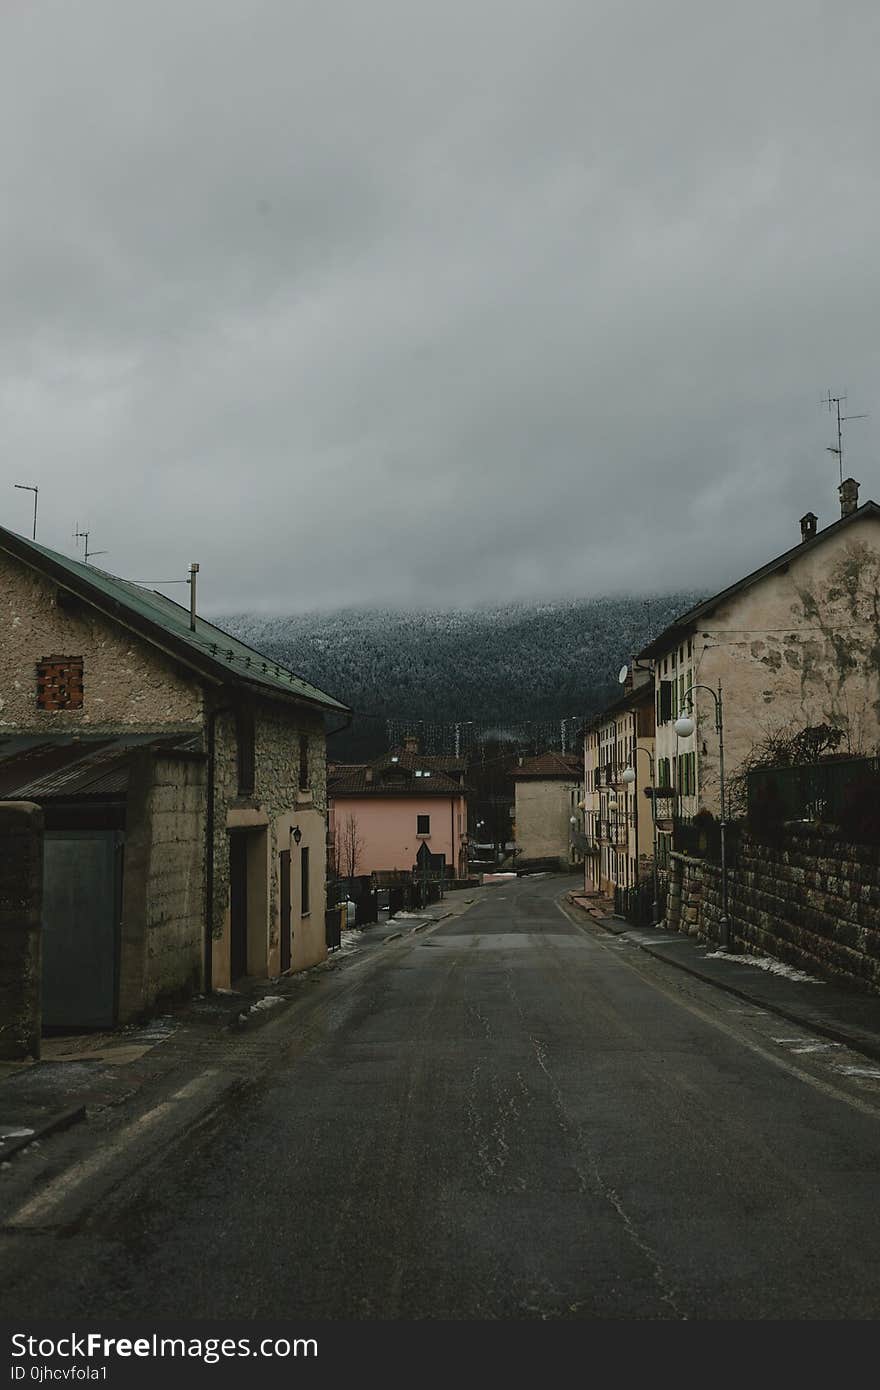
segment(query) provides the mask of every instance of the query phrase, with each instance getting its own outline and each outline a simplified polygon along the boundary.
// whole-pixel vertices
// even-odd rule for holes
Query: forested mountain
[[[617,672],[639,647],[695,601],[693,593],[641,597],[613,597],[445,612],[351,610],[280,617],[233,615],[218,620],[229,631],[353,707],[358,713],[352,729],[332,739],[332,753],[339,758],[370,757],[387,747],[387,720],[395,721],[392,732],[397,737],[402,723],[422,721],[429,741],[440,738],[440,726],[461,722],[460,737],[468,743],[482,730],[533,727],[535,744],[553,742],[552,731],[564,718],[573,726],[618,694]]]

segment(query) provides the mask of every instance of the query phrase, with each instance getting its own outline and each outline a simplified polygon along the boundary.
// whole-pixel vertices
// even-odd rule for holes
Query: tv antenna
[[[36,540],[37,528],[37,516],[38,496],[39,488],[35,485],[28,485],[14,484],[15,489],[32,491],[34,495],[33,530],[33,539]]]
[[[89,537],[90,533],[88,530],[80,531],[78,527],[78,523],[75,522],[74,539],[84,539],[84,562],[88,566],[90,558],[95,555],[103,555],[109,553],[107,550],[90,550],[89,545]]]
[[[846,404],[846,393],[835,396],[829,390],[820,402],[827,405],[829,412],[836,412],[837,424],[837,446],[828,446],[827,451],[837,455],[839,463],[839,482],[843,483],[843,438],[842,425],[844,421],[869,418],[867,414],[861,414],[845,415],[841,413],[841,406]]]

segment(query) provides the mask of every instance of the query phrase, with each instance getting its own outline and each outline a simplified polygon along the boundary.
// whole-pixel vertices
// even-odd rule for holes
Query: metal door
[[[280,969],[282,973],[289,969],[291,965],[291,858],[289,849],[279,853],[280,889]]]
[[[109,1027],[116,1021],[122,858],[122,840],[116,831],[48,831],[44,836],[42,971],[42,1009],[44,1026]]]

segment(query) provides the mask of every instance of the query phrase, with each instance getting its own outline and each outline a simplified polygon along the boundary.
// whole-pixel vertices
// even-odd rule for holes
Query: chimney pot
[[[368,784],[373,782],[373,769],[369,767],[365,771],[365,780]]]
[[[857,510],[860,483],[852,478],[848,478],[839,485],[839,489],[841,512],[841,517],[847,517]]]
[[[809,512],[800,519],[802,542],[806,542],[816,536],[817,522],[818,519],[815,513]]]

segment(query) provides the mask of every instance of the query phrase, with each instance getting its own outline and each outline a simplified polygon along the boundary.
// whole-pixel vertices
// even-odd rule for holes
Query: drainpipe
[[[208,716],[207,733],[207,756],[208,760],[206,802],[206,887],[205,896],[206,908],[204,938],[204,994],[212,993],[213,961],[214,870],[214,832],[216,719],[221,715],[236,713],[229,705],[214,708]]]

